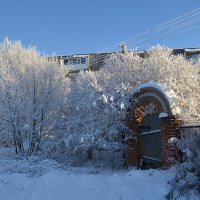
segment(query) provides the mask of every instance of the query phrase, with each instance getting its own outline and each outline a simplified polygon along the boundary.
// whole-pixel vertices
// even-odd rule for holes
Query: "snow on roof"
[[[177,115],[180,114],[181,109],[178,106],[177,97],[174,91],[173,90],[169,90],[165,85],[152,81],[145,83],[140,85],[133,89],[133,94],[139,92],[140,92],[141,89],[146,88],[155,88],[160,91],[160,92],[164,94],[168,101],[173,115]]]
[[[185,52],[200,52],[200,48],[187,48],[183,50],[187,51]]]
[[[87,54],[73,54],[71,55],[63,55],[59,57],[64,58],[80,58],[85,57],[83,58],[90,56]]]

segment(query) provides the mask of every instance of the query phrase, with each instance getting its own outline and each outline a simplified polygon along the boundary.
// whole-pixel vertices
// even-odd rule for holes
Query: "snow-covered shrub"
[[[124,107],[123,100],[122,102],[119,100],[125,98],[122,91],[116,91],[112,84],[108,83],[106,79],[106,74],[99,72],[80,72],[77,76],[76,80],[71,83],[70,93],[67,96],[65,109],[66,109],[65,117],[63,120],[62,125],[66,127],[65,141],[66,145],[66,150],[68,154],[75,158],[79,157],[80,161],[84,158],[86,159],[92,157],[92,154],[95,150],[120,151],[118,150],[125,151],[125,139],[129,132],[127,127],[124,122],[126,109]]]
[[[178,147],[181,151],[183,153],[182,162],[175,165],[176,171],[176,173],[170,183],[171,187],[171,189],[167,196],[167,199],[177,199],[180,197],[184,196],[186,198],[191,199],[193,198],[188,198],[192,195],[199,195],[200,198],[200,130],[196,131],[194,130],[191,132],[183,135],[181,140],[177,143]]]
[[[16,152],[31,154],[36,152],[47,138],[52,134],[55,125],[60,115],[60,110],[66,90],[67,80],[61,68],[58,68],[58,63],[48,62],[46,58],[38,53],[36,49],[31,47],[27,48],[23,47],[19,41],[13,42],[6,39],[0,45],[0,120],[0,124],[1,138],[6,137],[2,135],[13,136],[7,140],[12,140],[15,146]]]

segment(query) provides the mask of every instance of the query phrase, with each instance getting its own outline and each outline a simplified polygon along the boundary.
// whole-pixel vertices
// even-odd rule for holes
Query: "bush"
[[[177,199],[184,196],[184,197],[189,199],[193,195],[200,195],[200,131],[198,130],[194,130],[189,134],[184,134],[182,135],[182,139],[177,144],[183,154],[182,163],[177,163],[175,166],[177,172],[173,178],[170,183],[171,187],[171,189],[167,196],[167,199]]]

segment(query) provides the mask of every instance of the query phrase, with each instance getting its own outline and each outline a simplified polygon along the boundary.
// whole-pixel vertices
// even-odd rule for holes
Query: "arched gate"
[[[168,141],[171,137],[176,137],[177,133],[176,129],[179,124],[176,115],[173,110],[176,105],[174,100],[165,94],[166,88],[157,83],[147,83],[149,84],[144,84],[138,87],[134,93],[132,98],[132,102],[129,113],[128,117],[129,127],[133,130],[134,138],[129,141],[129,149],[128,156],[129,164],[142,168],[156,168],[164,166],[169,166],[169,162],[168,159],[173,152],[172,148],[169,146]],[[170,94],[168,91],[168,95]]]

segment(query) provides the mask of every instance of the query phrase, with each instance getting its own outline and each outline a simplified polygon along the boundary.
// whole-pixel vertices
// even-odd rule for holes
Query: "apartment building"
[[[70,76],[74,76],[79,72],[82,70],[85,71],[89,70],[93,71],[97,71],[98,70],[103,66],[105,59],[109,57],[110,55],[114,53],[119,53],[117,52],[104,52],[100,53],[96,53],[80,54],[65,55],[48,57],[48,60],[53,60],[59,62],[59,64],[65,68],[66,68],[67,74]],[[195,58],[195,57],[200,56],[200,48],[178,48],[172,50],[172,54],[177,55],[179,54],[182,55],[188,59]],[[144,58],[148,58],[148,51],[136,51],[136,54]],[[121,53],[125,53],[122,48]]]

